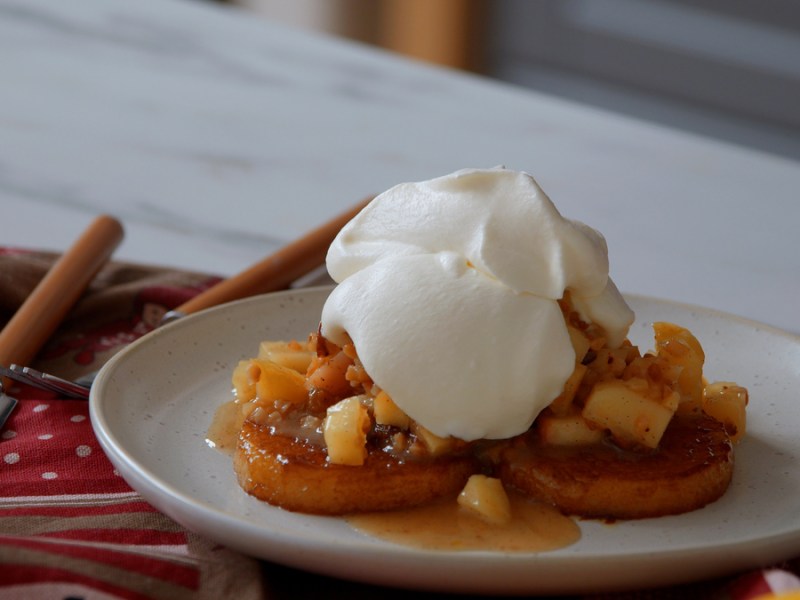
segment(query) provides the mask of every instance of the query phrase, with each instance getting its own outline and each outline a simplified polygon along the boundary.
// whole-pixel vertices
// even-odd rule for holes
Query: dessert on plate
[[[337,515],[407,508],[450,498],[484,519],[499,523],[508,519],[508,492],[553,505],[564,514],[615,519],[655,517],[695,510],[722,497],[732,478],[735,443],[744,435],[747,390],[731,382],[708,383],[703,376],[704,352],[698,340],[680,324],[655,323],[653,349],[641,350],[626,337],[634,316],[610,277],[605,239],[589,226],[562,217],[530,175],[501,168],[464,170],[425,182],[400,184],[378,196],[341,231],[329,250],[326,267],[337,284],[325,302],[318,329],[301,341],[264,341],[256,357],[240,362],[233,374],[237,439],[233,462],[240,486],[252,496],[292,511]]]

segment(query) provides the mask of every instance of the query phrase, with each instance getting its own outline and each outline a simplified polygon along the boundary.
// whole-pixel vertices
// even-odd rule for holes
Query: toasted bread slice
[[[323,447],[280,434],[269,428],[245,420],[234,457],[234,468],[241,486],[246,492],[271,504],[293,511],[316,514],[337,515],[404,508],[428,503],[448,495],[455,496],[462,489],[470,475],[477,471],[477,461],[469,455],[451,456],[416,460],[399,458],[383,451],[380,444],[371,444],[365,464],[358,466],[331,464]]]
[[[722,496],[731,481],[734,458],[733,447],[723,425],[716,420],[703,416],[676,416],[669,425],[657,450],[642,454],[621,450],[610,444],[568,447],[543,446],[531,432],[515,440],[500,454],[499,471],[503,482],[534,498],[551,503],[567,514],[593,518],[636,519],[684,513],[703,507]]]

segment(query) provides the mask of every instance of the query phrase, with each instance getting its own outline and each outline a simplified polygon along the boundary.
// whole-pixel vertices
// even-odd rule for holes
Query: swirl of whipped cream
[[[607,247],[603,236],[586,225],[563,218],[530,175],[501,168],[464,170],[425,182],[399,184],[378,196],[340,232],[328,251],[327,270],[338,284],[325,303],[321,317],[322,334],[341,345],[349,334],[369,375],[410,417],[440,437],[453,436],[464,440],[509,438],[528,429],[538,414],[558,396],[574,368],[575,354],[557,301],[570,289],[574,307],[587,319],[605,328],[611,346],[622,344],[634,316],[608,275]]]

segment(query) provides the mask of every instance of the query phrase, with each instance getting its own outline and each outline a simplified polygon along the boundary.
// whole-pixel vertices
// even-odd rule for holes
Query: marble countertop
[[[800,163],[641,122],[483,79],[406,61],[366,47],[278,27],[235,9],[185,0],[77,0],[66,3],[43,0],[1,0],[0,5],[0,171],[1,245],[63,250],[98,213],[112,213],[124,222],[127,237],[115,256],[120,259],[231,275],[363,197],[402,181],[426,179],[464,167],[503,165],[532,173],[565,215],[597,227],[608,239],[614,280],[622,290],[711,307],[798,332],[795,304],[800,294]]]

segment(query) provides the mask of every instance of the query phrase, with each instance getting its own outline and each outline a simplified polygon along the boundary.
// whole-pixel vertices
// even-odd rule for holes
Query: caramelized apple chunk
[[[704,413],[723,423],[733,442],[739,442],[746,432],[746,407],[748,403],[748,389],[731,382],[716,382],[704,386],[702,406]]]
[[[647,381],[639,379],[629,380],[608,380],[597,383],[586,402],[582,414],[590,422],[607,429],[622,446],[642,446],[648,448],[656,448],[674,413],[677,404],[673,407],[660,402],[651,394]]]
[[[592,424],[579,413],[560,415],[549,413],[542,413],[537,420],[538,433],[543,443],[556,446],[574,446],[594,444],[602,441],[605,436],[603,428]]]
[[[511,505],[507,494],[500,479],[490,477],[480,474],[475,474],[470,477],[457,499],[458,505],[492,524],[501,525],[508,523],[511,519]]]
[[[662,322],[658,322],[653,325],[655,336],[656,355],[670,364],[680,368],[676,381],[675,389],[681,394],[681,402],[699,406],[702,402],[703,386],[703,369],[705,358],[704,352],[698,340],[689,330],[674,324]]]
[[[367,433],[372,425],[363,396],[352,396],[337,403],[327,409],[327,415],[323,422],[323,433],[329,461],[335,464],[359,466],[364,464],[367,454]]]
[[[266,359],[253,359],[240,362],[234,371],[232,380],[238,402],[245,402],[255,399],[265,401],[282,400],[292,403],[302,404],[307,398],[307,393],[305,387],[305,377],[293,369]]]
[[[376,424],[394,426],[403,429],[408,429],[410,424],[410,418],[392,401],[390,397],[385,391],[381,390],[374,399],[373,404],[374,417]]]
[[[312,350],[307,345],[303,345],[295,340],[290,341],[264,341],[260,344],[257,358],[268,360],[294,370],[299,373],[305,375],[313,356]]]

